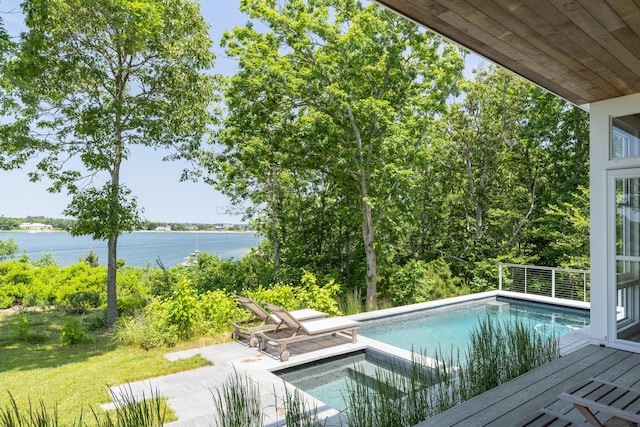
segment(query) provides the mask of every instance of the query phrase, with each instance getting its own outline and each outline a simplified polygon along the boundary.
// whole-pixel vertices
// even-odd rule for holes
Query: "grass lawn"
[[[9,392],[15,398],[20,408],[27,410],[30,402],[37,406],[41,400],[51,414],[57,405],[60,425],[69,425],[84,412],[83,421],[93,420],[91,408],[100,410],[99,405],[111,401],[107,387],[200,367],[209,364],[206,360],[198,356],[189,359],[171,362],[163,357],[165,353],[212,342],[200,343],[184,343],[172,349],[160,348],[147,351],[137,347],[124,347],[113,344],[109,331],[101,330],[90,332],[90,341],[72,345],[60,345],[60,337],[63,325],[76,316],[51,310],[29,312],[17,314],[0,314],[0,406],[6,408],[9,402]],[[167,418],[174,416],[167,411]]]

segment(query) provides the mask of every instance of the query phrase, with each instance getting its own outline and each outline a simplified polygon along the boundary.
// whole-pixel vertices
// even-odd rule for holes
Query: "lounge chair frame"
[[[232,323],[234,330],[232,333],[232,339],[238,339],[241,337],[248,337],[250,347],[256,347],[259,341],[256,335],[259,332],[275,332],[288,328],[287,324],[275,315],[268,312],[259,304],[251,298],[235,295],[235,299],[251,312],[248,319]],[[327,313],[325,313],[311,309],[303,309],[290,312],[290,314],[300,321],[305,320],[322,319],[327,317]]]
[[[288,360],[290,353],[287,349],[288,344],[330,335],[335,336],[340,333],[350,337],[353,344],[357,343],[357,331],[361,324],[358,322],[342,317],[337,317],[304,321],[296,319],[290,312],[281,307],[266,303],[263,303],[265,307],[273,313],[284,322],[292,333],[284,337],[277,337],[273,335],[273,331],[260,331],[255,334],[260,338],[260,349],[265,350],[271,346],[279,349],[280,353],[280,359],[284,361]]]

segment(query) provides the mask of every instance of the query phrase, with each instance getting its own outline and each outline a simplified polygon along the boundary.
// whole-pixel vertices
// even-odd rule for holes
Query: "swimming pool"
[[[569,308],[561,306],[498,298],[444,307],[436,310],[426,310],[364,322],[359,333],[364,336],[407,350],[423,351],[431,355],[438,349],[447,350],[457,347],[463,352],[466,348],[471,331],[480,319],[488,318],[502,322],[517,320],[531,325],[532,329],[546,336],[553,334],[558,337],[585,327],[589,324],[590,315],[588,310]]]
[[[368,349],[309,364],[303,366],[276,372],[282,379],[307,393],[327,405],[339,411],[344,411],[347,406],[348,385],[351,380],[371,388],[375,388],[374,383],[379,378],[391,375],[391,371],[397,372],[399,367],[408,368],[408,362],[393,357],[393,356],[381,353]]]
[[[466,350],[472,328],[485,318],[501,322],[516,320],[529,324],[533,330],[545,336],[553,334],[558,337],[589,325],[589,310],[501,298],[491,298],[416,311],[406,314],[398,314],[362,321],[359,335],[390,345],[383,350],[373,350],[372,344],[365,350],[331,359],[326,359],[276,372],[284,380],[338,411],[343,411],[347,405],[345,397],[348,392],[348,383],[354,379],[360,382],[371,383],[380,369],[392,371],[400,359],[395,357],[400,351],[389,351],[395,347],[432,356],[437,349],[446,350],[457,347],[462,351]]]

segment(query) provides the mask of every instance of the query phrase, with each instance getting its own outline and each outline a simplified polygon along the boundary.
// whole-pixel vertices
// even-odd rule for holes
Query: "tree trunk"
[[[373,217],[371,206],[368,201],[369,195],[370,174],[366,169],[365,155],[363,143],[360,132],[351,108],[347,106],[347,111],[354,134],[356,145],[358,149],[358,158],[359,172],[352,174],[357,181],[361,207],[363,240],[364,244],[366,264],[366,278],[365,278],[367,298],[367,309],[373,309],[377,308],[377,261],[375,245],[376,230]]]
[[[373,309],[377,308],[377,262],[375,246],[375,226],[373,222],[373,218],[370,205],[367,203],[366,198],[361,198],[361,206],[363,218],[362,228],[364,243],[366,262],[366,285],[367,309]]]
[[[118,314],[116,284],[116,271],[117,249],[117,244],[118,234],[113,233],[109,236],[108,243],[108,261],[107,266],[108,270],[107,281],[107,324],[113,326],[117,320]]]

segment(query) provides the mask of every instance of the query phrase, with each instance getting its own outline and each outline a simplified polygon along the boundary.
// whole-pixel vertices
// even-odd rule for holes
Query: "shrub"
[[[106,289],[105,285],[106,281],[107,271],[105,267],[91,267],[81,262],[60,269],[57,274],[52,280],[56,283],[55,300],[56,305],[64,309],[74,307],[82,311],[82,307],[78,307],[73,304],[77,303],[86,304],[90,308],[98,307],[106,301]],[[96,304],[95,295],[98,295],[100,301]],[[73,294],[78,294],[78,296],[70,296]]]
[[[176,326],[168,324],[166,317],[166,311],[161,301],[157,299],[150,303],[145,309],[134,316],[123,317],[119,318],[116,324],[116,332],[113,339],[119,344],[124,345],[136,345],[146,350],[166,345],[170,347],[175,345],[178,341],[178,332]]]
[[[29,293],[29,288],[34,278],[34,268],[27,264],[21,263],[17,261],[6,261],[0,264],[0,308],[8,308],[15,304],[21,305],[26,300]]]
[[[81,322],[77,319],[71,319],[64,324],[61,332],[60,343],[63,345],[73,345],[90,340]]]
[[[229,330],[232,322],[245,318],[243,310],[238,305],[235,299],[225,291],[221,290],[208,292],[200,297],[199,302],[200,311],[202,315],[203,321],[201,333],[208,335],[216,335],[226,330]]]
[[[92,312],[86,313],[82,317],[82,324],[87,331],[96,331],[105,328],[107,324],[106,321],[106,310],[95,310]]]
[[[288,310],[295,310],[303,308],[310,308],[327,313],[330,315],[340,315],[342,314],[338,306],[337,296],[341,290],[341,286],[330,279],[324,286],[318,286],[316,276],[309,272],[303,271],[301,282],[302,286],[295,287],[291,285],[279,284],[268,287],[264,287],[260,286],[255,289],[244,291],[245,295],[253,299],[258,302],[266,302],[283,307]]]
[[[178,334],[180,338],[189,338],[194,336],[202,317],[195,292],[187,278],[182,277],[177,283],[172,294],[172,297],[164,301],[167,311],[167,322],[177,327]]]
[[[90,291],[83,292],[77,292],[64,295],[58,302],[59,309],[66,312],[78,314],[82,314],[91,309],[99,307],[102,303],[101,295],[96,292]]]
[[[388,295],[393,301],[394,305],[403,305],[430,301],[464,294],[467,290],[460,287],[460,279],[454,278],[448,265],[444,259],[440,258],[429,262],[418,260],[412,260],[403,266],[394,271],[389,280],[387,291]]]
[[[131,316],[146,306],[151,297],[150,285],[149,281],[150,271],[144,268],[130,267],[123,267],[118,270],[117,282],[118,290],[118,311],[121,316]]]
[[[28,317],[24,315],[20,315],[17,326],[16,331],[16,335],[19,340],[24,341],[28,341],[28,339],[31,334],[31,323]]]
[[[176,270],[182,275],[188,275],[198,293],[205,293],[209,291],[225,289],[229,292],[239,293],[243,288],[251,288],[256,287],[261,283],[272,283],[274,279],[274,266],[270,260],[255,253],[248,255],[239,260],[231,259],[221,259],[216,254],[200,253],[194,268],[174,267],[168,270],[169,274],[176,274]],[[155,283],[161,287],[165,286],[167,276]]]

